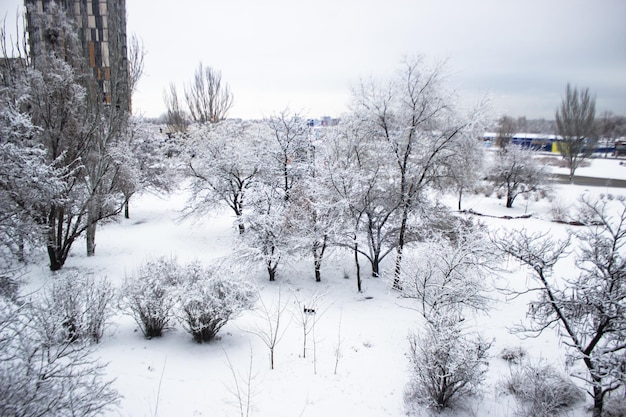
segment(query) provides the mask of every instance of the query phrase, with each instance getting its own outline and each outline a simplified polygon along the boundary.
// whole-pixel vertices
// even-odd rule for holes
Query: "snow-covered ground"
[[[614,179],[626,180],[626,160],[622,159],[610,159],[599,157],[601,158],[592,158],[584,161],[583,165],[576,170],[576,175],[588,177]],[[569,169],[565,167],[559,168],[554,167],[552,170],[553,173],[560,174],[569,175]],[[556,160],[560,160],[559,156],[555,156]]]
[[[258,337],[248,331],[259,317],[248,311],[227,324],[219,333],[219,339],[207,344],[196,344],[179,325],[161,337],[146,341],[130,316],[118,315],[98,348],[101,360],[109,363],[107,370],[123,398],[118,408],[107,416],[137,417],[148,416],[240,416],[235,381],[240,385],[249,383],[252,391],[250,415],[279,417],[310,416],[344,416],[377,417],[406,415],[402,396],[408,379],[408,331],[418,328],[420,321],[409,301],[399,298],[383,279],[365,278],[363,294],[357,293],[351,255],[337,250],[325,260],[321,283],[315,283],[310,259],[294,259],[280,268],[277,282],[270,283],[262,269],[249,271],[249,278],[257,283],[266,303],[276,301],[280,289],[283,301],[289,304],[284,317],[285,335],[276,348],[276,369],[270,370],[268,349]],[[117,285],[147,259],[163,255],[174,256],[181,262],[196,260],[207,263],[230,252],[236,233],[229,211],[215,213],[200,222],[179,221],[179,211],[184,203],[184,193],[179,191],[166,199],[145,195],[134,198],[131,204],[131,219],[103,226],[98,231],[96,257],[85,257],[83,241],[76,244],[65,266],[106,276]],[[482,398],[468,401],[466,411],[458,410],[451,414],[502,417],[515,415],[515,399],[503,393],[502,380],[510,373],[507,363],[496,356],[504,347],[522,346],[536,359],[543,358],[563,368],[562,348],[554,332],[548,331],[540,338],[523,340],[509,333],[507,327],[526,319],[528,297],[507,301],[495,291],[497,300],[489,314],[475,317],[475,326],[489,339],[494,339],[489,375]],[[532,214],[532,218],[506,220],[497,218],[481,217],[492,229],[525,227],[531,230],[549,230],[557,236],[565,236],[566,226],[550,222],[553,206],[571,207],[579,194],[608,192],[625,196],[626,190],[557,185],[553,202],[517,199],[513,209],[505,209],[503,200],[481,195],[469,196],[463,202],[464,208],[495,216]],[[292,315],[296,308],[295,299],[305,300],[315,294],[323,294],[317,309],[319,315],[314,337],[310,334],[306,358],[302,357],[302,329]],[[589,168],[581,168],[579,174],[626,179],[626,169],[613,160],[594,160]],[[45,285],[50,274],[43,258],[40,264],[31,266],[29,285],[33,288]],[[503,274],[499,281],[522,287],[527,281],[527,272],[517,269],[514,273]],[[586,415],[582,404],[571,416]]]

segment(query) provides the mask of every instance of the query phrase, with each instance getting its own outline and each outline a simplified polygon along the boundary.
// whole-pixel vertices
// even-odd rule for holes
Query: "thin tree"
[[[517,132],[517,124],[515,120],[511,117],[504,115],[498,121],[496,136],[496,146],[503,149],[507,147],[511,143],[514,136]]]
[[[560,136],[559,150],[562,156],[567,162],[569,169],[569,178],[571,182],[576,170],[581,164],[586,159],[593,154],[597,140],[596,134],[595,113],[595,97],[591,96],[588,87],[579,92],[576,87],[572,88],[568,82],[566,89],[566,94],[555,114],[558,135]]]
[[[163,91],[163,96],[166,108],[166,115],[165,115],[167,127],[170,134],[177,133],[185,133],[189,124],[187,116],[181,105],[176,86],[173,82],[170,82],[168,89]]]
[[[288,302],[282,300],[282,289],[279,287],[276,299],[269,306],[260,295],[258,296],[260,308],[255,312],[259,320],[249,332],[260,338],[270,351],[270,369],[274,370],[275,362],[275,349],[282,339],[285,333],[287,324],[283,323],[283,316],[288,306]]]

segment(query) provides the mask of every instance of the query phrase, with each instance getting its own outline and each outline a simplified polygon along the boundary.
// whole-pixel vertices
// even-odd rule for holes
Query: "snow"
[[[250,415],[280,417],[357,415],[361,417],[404,416],[403,392],[408,379],[408,331],[421,328],[418,313],[410,308],[411,302],[398,297],[384,279],[369,278],[365,267],[364,294],[357,293],[351,254],[336,250],[324,262],[321,283],[315,283],[311,259],[297,259],[281,265],[276,283],[269,283],[263,269],[250,270],[248,278],[259,286],[261,298],[269,305],[281,289],[283,299],[288,300],[288,310],[281,319],[286,331],[276,350],[276,368],[270,371],[268,350],[259,337],[250,332],[259,316],[249,311],[228,323],[210,344],[196,344],[178,324],[161,338],[145,340],[131,317],[119,314],[107,330],[98,350],[101,360],[108,363],[107,372],[123,397],[119,409],[113,410],[106,416],[241,416],[237,401],[234,372],[241,390],[250,382],[252,393]],[[186,197],[183,191],[166,198],[145,194],[131,200],[131,218],[99,227],[96,239],[96,257],[85,257],[83,241],[76,243],[65,267],[107,276],[116,286],[148,259],[164,255],[176,257],[181,263],[197,260],[206,263],[229,254],[238,235],[229,211],[215,212],[201,220],[181,220],[180,214]],[[464,410],[457,410],[450,415],[513,416],[517,407],[513,398],[502,393],[502,380],[509,374],[508,363],[496,357],[504,347],[522,346],[536,359],[543,358],[563,369],[563,348],[554,332],[548,331],[536,339],[522,339],[509,333],[507,328],[525,319],[529,297],[506,301],[503,295],[493,292],[497,300],[489,314],[474,317],[474,326],[494,341],[488,381],[485,385],[483,399],[469,399]],[[553,204],[570,207],[581,193],[625,195],[625,189],[556,185],[554,202],[518,199],[513,209],[505,209],[504,200],[478,195],[465,197],[464,208],[493,216],[533,214],[530,219],[508,219],[479,217],[493,229],[517,227],[551,232],[558,236],[565,236],[566,226],[550,222]],[[291,315],[295,308],[294,293],[301,301],[322,293],[314,336],[309,334],[307,357],[302,358],[302,329]],[[598,159],[577,172],[581,175],[626,179],[626,169],[618,161]],[[45,286],[51,276],[42,257],[41,263],[31,265],[27,286],[32,290]],[[504,274],[493,286],[511,285],[519,288],[527,284],[527,272],[518,268],[516,272]],[[585,413],[582,405],[570,415],[581,416]]]
[[[576,169],[575,175],[577,176],[612,179],[626,180],[626,160],[618,159],[592,158],[584,161],[583,165]],[[552,170],[553,173],[558,174],[569,175],[569,169],[564,167],[562,168],[558,168],[554,167]]]

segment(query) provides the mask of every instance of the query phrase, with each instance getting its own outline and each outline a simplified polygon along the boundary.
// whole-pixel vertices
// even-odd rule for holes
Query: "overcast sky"
[[[135,112],[156,117],[164,111],[163,91],[172,80],[182,89],[184,83],[190,81],[199,62],[220,70],[234,93],[235,103],[229,116],[251,118],[267,116],[288,107],[312,117],[338,116],[346,110],[352,85],[367,77],[383,78],[392,75],[404,57],[420,54],[433,61],[446,59],[451,83],[468,104],[486,96],[491,98],[495,118],[502,114],[552,119],[568,82],[582,88],[587,87],[596,95],[598,112],[607,110],[626,115],[626,0],[289,0],[127,0],[128,30],[141,38],[146,48],[145,72],[133,100]],[[12,16],[20,0],[0,0],[0,12]]]

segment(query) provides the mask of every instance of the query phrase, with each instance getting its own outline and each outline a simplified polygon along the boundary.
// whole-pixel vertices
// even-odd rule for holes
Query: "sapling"
[[[254,313],[260,319],[255,322],[253,329],[247,331],[253,334],[260,338],[270,351],[270,367],[273,371],[275,363],[275,348],[282,339],[286,330],[286,325],[282,328],[283,323],[282,321],[284,313],[289,305],[282,300],[282,291],[279,286],[277,299],[268,306],[261,296],[258,297],[260,306]]]

